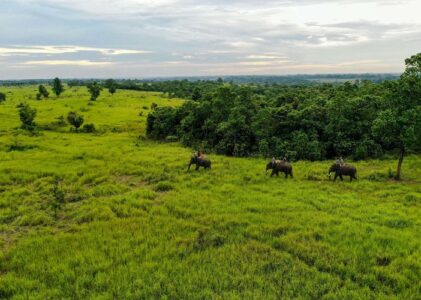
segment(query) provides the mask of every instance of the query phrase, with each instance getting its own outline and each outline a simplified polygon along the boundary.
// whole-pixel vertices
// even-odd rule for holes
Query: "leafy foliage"
[[[68,113],[67,118],[68,122],[75,127],[75,131],[77,131],[79,127],[83,124],[84,120],[83,116],[82,116],[75,112],[72,111]]]
[[[58,97],[63,93],[64,89],[64,87],[60,79],[59,78],[55,78],[53,81],[52,87],[53,91],[56,95]]]
[[[39,85],[38,87],[38,91],[39,95],[40,95],[45,98],[48,98],[49,97],[49,93],[45,86],[43,85]]]
[[[102,87],[96,82],[92,82],[94,83],[90,83],[87,87],[90,94],[91,95],[90,100],[93,101],[97,100],[97,99],[99,96],[102,89]]]
[[[18,105],[19,111],[19,117],[22,123],[21,127],[29,131],[33,131],[35,129],[35,125],[34,120],[37,114],[37,110],[35,108],[31,108],[28,103],[21,103]]]
[[[0,103],[4,102],[5,100],[6,102],[6,94],[1,92],[0,93]]]

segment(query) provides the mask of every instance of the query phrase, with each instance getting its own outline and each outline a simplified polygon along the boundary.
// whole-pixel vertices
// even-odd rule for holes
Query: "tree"
[[[113,79],[109,79],[105,81],[105,85],[104,85],[108,90],[111,95],[113,95],[117,90],[117,84]]]
[[[102,89],[102,87],[96,82],[92,82],[94,83],[91,83],[87,86],[88,88],[89,93],[91,94],[91,98],[90,99],[91,101],[95,101],[99,96]]]
[[[19,116],[22,123],[22,128],[27,130],[32,131],[35,129],[35,125],[34,120],[36,116],[37,112],[36,109],[32,108],[27,104],[26,103],[22,103],[18,105],[19,111]]]
[[[83,116],[80,115],[75,112],[69,112],[67,116],[67,119],[69,123],[75,127],[75,128],[76,133],[82,124],[83,124],[84,120]]]
[[[49,93],[45,87],[44,85],[39,85],[38,89],[38,93],[45,98],[48,98],[49,97]]]
[[[406,68],[398,81],[389,83],[390,93],[387,98],[383,109],[376,118],[373,123],[372,130],[375,136],[390,147],[399,149],[399,156],[395,180],[401,180],[401,169],[405,154],[411,150],[421,150],[421,53],[405,60]]]
[[[57,97],[59,97],[62,92],[64,91],[64,87],[59,78],[55,78],[53,81],[53,86],[52,88]]]
[[[6,99],[6,94],[5,94],[1,92],[0,93],[0,103],[5,101]]]

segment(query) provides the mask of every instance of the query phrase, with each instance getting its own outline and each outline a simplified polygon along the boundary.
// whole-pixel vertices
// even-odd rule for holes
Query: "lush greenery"
[[[327,84],[312,86],[252,85],[237,85],[220,82],[185,82],[182,90],[190,94],[191,101],[178,108],[159,108],[148,117],[147,136],[157,139],[163,139],[169,136],[178,137],[185,145],[226,155],[243,156],[258,154],[268,157],[273,156],[279,157],[286,156],[293,160],[299,159],[316,160],[344,156],[355,159],[377,158],[398,147],[402,159],[405,152],[421,153],[421,147],[421,53],[406,61],[406,70],[399,80],[382,82],[377,84],[367,81],[335,85]],[[395,177],[400,178],[400,166]],[[170,87],[177,83],[169,82]]]
[[[355,182],[330,182],[326,173],[331,161],[308,162],[301,161],[294,164],[294,179],[272,178],[264,176],[266,160],[262,158],[239,158],[211,155],[212,171],[185,172],[192,151],[175,143],[154,142],[145,138],[146,118],[154,102],[159,108],[180,106],[183,102],[154,93],[120,90],[113,96],[103,92],[95,102],[89,101],[90,95],[85,87],[66,87],[59,99],[36,101],[37,86],[0,88],[8,97],[0,106],[0,299],[232,299],[254,298],[275,299],[417,299],[420,293],[421,263],[420,231],[421,223],[421,156],[410,155],[404,163],[402,182],[389,179],[394,160],[374,160],[357,162],[359,180]],[[76,113],[97,128],[96,133],[74,132],[66,121],[69,110]],[[22,130],[18,106],[21,102],[36,110],[33,131]],[[366,83],[377,94],[383,93],[378,86]],[[336,93],[345,93],[341,87],[332,90]],[[314,91],[303,89],[303,95]]]

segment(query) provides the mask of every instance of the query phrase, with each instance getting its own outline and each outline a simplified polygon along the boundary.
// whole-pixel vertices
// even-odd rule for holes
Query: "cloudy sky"
[[[65,78],[86,77],[103,78],[173,76],[260,74],[336,73],[375,72],[402,72],[404,58],[421,51],[421,0],[185,0],[0,0],[0,79],[49,78],[57,76]]]

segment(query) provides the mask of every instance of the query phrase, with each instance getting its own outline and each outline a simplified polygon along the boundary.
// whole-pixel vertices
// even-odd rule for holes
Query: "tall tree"
[[[5,94],[1,92],[0,93],[0,103],[6,100],[6,94]]]
[[[385,106],[373,123],[372,129],[374,134],[388,146],[399,149],[399,156],[395,180],[401,180],[401,169],[405,154],[411,150],[421,150],[421,52],[405,60],[406,68],[400,79],[389,84],[390,92],[386,100]]]
[[[96,82],[92,82],[94,83],[90,83],[87,87],[88,87],[88,90],[91,96],[90,100],[93,101],[95,101],[99,96],[102,89],[102,87]]]
[[[64,87],[60,79],[59,78],[55,78],[53,81],[53,86],[52,88],[57,97],[59,97],[62,92],[64,91]]]
[[[110,79],[106,80],[104,85],[108,90],[111,95],[115,95],[114,94],[117,90],[117,84],[113,79]]]

